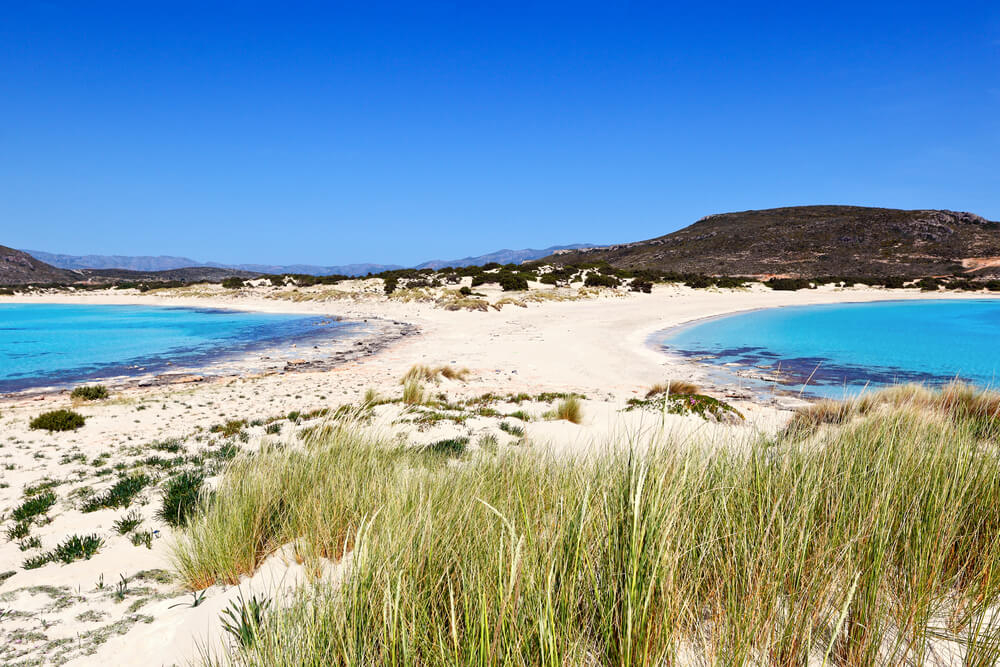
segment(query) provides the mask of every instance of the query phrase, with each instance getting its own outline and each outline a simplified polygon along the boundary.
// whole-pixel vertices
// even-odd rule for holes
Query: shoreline
[[[327,350],[311,359],[286,359],[282,368],[255,369],[249,358],[222,373],[226,354],[211,365],[186,367],[182,373],[162,373],[152,376],[136,375],[114,383],[115,388],[127,390],[174,384],[185,376],[202,376],[203,380],[219,380],[241,376],[278,373],[323,372],[366,356],[375,356],[402,339],[429,336],[433,339],[442,326],[462,327],[471,319],[521,320],[517,308],[509,306],[502,311],[486,313],[449,312],[424,304],[395,304],[391,300],[363,302],[325,301],[300,302],[224,292],[207,296],[88,293],[0,297],[0,303],[37,304],[135,305],[182,308],[206,308],[226,311],[289,314],[330,317],[361,325],[375,323],[384,327],[378,331],[334,340],[341,343],[364,341],[360,346],[365,354],[354,354],[353,345],[340,345],[348,349]],[[1000,300],[1000,296],[986,293],[932,293],[871,288],[822,288],[796,291],[774,291],[764,287],[723,290],[694,290],[686,287],[664,286],[657,289],[669,297],[659,301],[664,310],[645,315],[623,336],[628,352],[685,379],[708,383],[714,391],[730,398],[747,399],[775,406],[777,397],[790,398],[800,393],[773,388],[769,397],[745,387],[734,373],[718,365],[693,359],[656,345],[652,339],[659,333],[693,326],[715,319],[775,308],[932,300]],[[549,311],[586,309],[600,303],[613,312],[618,304],[640,304],[656,295],[628,295],[611,299],[601,298],[565,303],[531,303],[526,309],[529,315]],[[66,393],[67,388],[50,386],[0,394],[0,404]],[[271,352],[288,352],[288,346],[278,345],[236,355],[269,357]],[[683,308],[670,308],[677,299]],[[774,382],[761,377],[758,382]],[[727,381],[721,376],[738,379]],[[107,382],[96,379],[87,382]]]
[[[278,341],[251,341],[247,345],[221,348],[205,354],[203,359],[181,361],[152,357],[135,360],[136,373],[96,374],[90,377],[36,385],[10,391],[0,391],[0,404],[68,393],[73,387],[88,384],[102,384],[117,392],[138,388],[217,381],[240,376],[329,370],[338,365],[376,354],[403,337],[419,334],[419,329],[407,323],[372,317],[357,321],[334,315],[322,318],[342,323],[341,327],[334,327],[332,336],[320,330]],[[240,308],[215,304],[199,306],[155,303],[87,304],[88,305],[139,305],[145,307],[247,313],[278,313],[278,311],[255,308]],[[76,305],[80,302],[71,298],[43,302],[54,305]],[[312,312],[280,312],[285,314],[316,318],[319,314]],[[109,371],[128,368],[123,361],[108,365]],[[16,305],[33,305],[41,302],[34,300],[6,302]]]

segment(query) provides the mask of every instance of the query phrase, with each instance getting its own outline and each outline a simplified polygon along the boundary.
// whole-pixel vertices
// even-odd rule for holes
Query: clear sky
[[[233,3],[130,2],[2,2],[0,9],[0,245],[76,254],[171,254],[211,261],[334,264],[368,261],[406,264],[510,248],[638,240],[668,233],[709,213],[799,204],[830,203],[969,210],[1000,221],[1000,2],[810,3],[499,3],[470,9],[469,3]]]

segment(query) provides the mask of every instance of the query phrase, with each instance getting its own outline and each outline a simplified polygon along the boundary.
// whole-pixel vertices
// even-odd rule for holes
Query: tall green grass
[[[550,458],[530,452],[466,455],[459,465],[446,465],[417,450],[390,448],[341,428],[299,450],[274,450],[234,462],[210,506],[197,515],[174,549],[178,569],[189,586],[235,581],[279,546],[293,541],[304,559],[348,557],[342,585],[319,580],[285,607],[271,610],[254,641],[234,650],[233,662],[256,665],[543,665],[600,664],[631,666],[686,664],[846,665],[919,664],[930,660],[932,648],[954,650],[964,664],[991,665],[1000,660],[999,620],[987,613],[1000,603],[1000,473],[995,428],[985,429],[980,417],[950,419],[900,405],[873,410],[848,424],[797,439],[791,432],[748,446],[683,447],[671,442],[619,447],[597,459]]]

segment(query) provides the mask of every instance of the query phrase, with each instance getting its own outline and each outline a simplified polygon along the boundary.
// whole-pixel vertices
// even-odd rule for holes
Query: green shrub
[[[168,480],[161,492],[162,505],[156,516],[166,523],[174,527],[186,525],[189,519],[197,508],[204,479],[204,475],[199,471],[184,471]]]
[[[71,536],[55,547],[51,553],[51,559],[60,561],[65,564],[73,562],[77,560],[88,559],[95,555],[103,544],[103,539],[94,534],[85,536],[75,535]]]
[[[125,535],[134,531],[142,522],[142,515],[136,510],[133,511],[117,520],[113,523],[113,527],[119,535]]]
[[[102,509],[110,509],[128,507],[134,498],[152,481],[151,477],[143,473],[137,474],[122,476],[115,484],[102,494],[92,497],[83,504],[82,511],[86,513],[93,512]]]
[[[238,289],[244,287],[244,281],[237,277],[226,277],[221,282],[221,287],[228,289]]]
[[[429,453],[446,457],[460,457],[465,451],[469,441],[469,437],[462,437],[437,441],[425,447],[425,451]]]
[[[639,292],[648,294],[652,292],[653,282],[636,279],[631,282],[630,287],[631,291],[635,292]]]
[[[55,432],[75,430],[83,426],[85,422],[85,418],[80,414],[70,410],[63,409],[47,412],[37,416],[30,423],[30,428],[38,430],[40,429]]]
[[[808,279],[792,278],[773,278],[763,283],[773,290],[780,291],[795,291],[803,289],[815,289],[814,283]]]
[[[106,387],[102,385],[91,385],[89,386],[82,386],[74,388],[71,394],[71,398],[86,400],[99,400],[107,398],[109,393]]]
[[[500,273],[497,281],[503,291],[522,291],[528,289],[528,282],[524,277],[516,274],[508,273]]]
[[[46,514],[56,502],[56,496],[52,491],[47,491],[28,498],[13,510],[11,516],[16,522],[28,521],[39,515]]]
[[[620,286],[620,281],[617,277],[610,275],[605,275],[594,272],[589,272],[583,284],[588,287],[607,287],[612,288]]]

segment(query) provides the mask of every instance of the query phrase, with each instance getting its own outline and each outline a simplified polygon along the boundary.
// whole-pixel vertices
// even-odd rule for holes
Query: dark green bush
[[[473,292],[471,288],[467,286],[463,286],[459,289],[459,293],[464,296],[468,296],[472,295]]]
[[[162,499],[162,507],[157,513],[158,518],[174,527],[186,525],[188,520],[195,510],[199,501],[201,488],[204,480],[204,475],[198,471],[184,471],[168,480],[161,493]]]
[[[773,290],[795,291],[802,289],[811,289],[815,288],[814,284],[809,279],[791,278],[773,278],[763,283]]]
[[[528,289],[528,282],[523,276],[510,273],[502,273],[498,275],[498,282],[503,291],[522,291]]]
[[[653,283],[649,281],[634,279],[630,285],[630,290],[634,292],[639,292],[648,294],[652,292]]]
[[[398,285],[398,278],[384,278],[384,293],[387,295],[393,293],[397,289]]]
[[[75,430],[83,426],[85,422],[85,418],[72,410],[61,409],[44,413],[34,418],[29,425],[31,429],[40,429],[47,430],[51,432]]]
[[[106,387],[102,385],[91,385],[89,386],[80,386],[73,389],[71,393],[72,398],[87,400],[98,400],[107,398],[109,393]]]
[[[221,286],[228,289],[238,289],[244,286],[244,281],[237,277],[229,277],[221,280]]]
[[[583,284],[588,287],[610,287],[612,288],[620,286],[620,280],[614,276],[591,272],[587,276]]]
[[[939,282],[934,278],[922,278],[915,284],[923,291],[937,291],[940,286]]]

